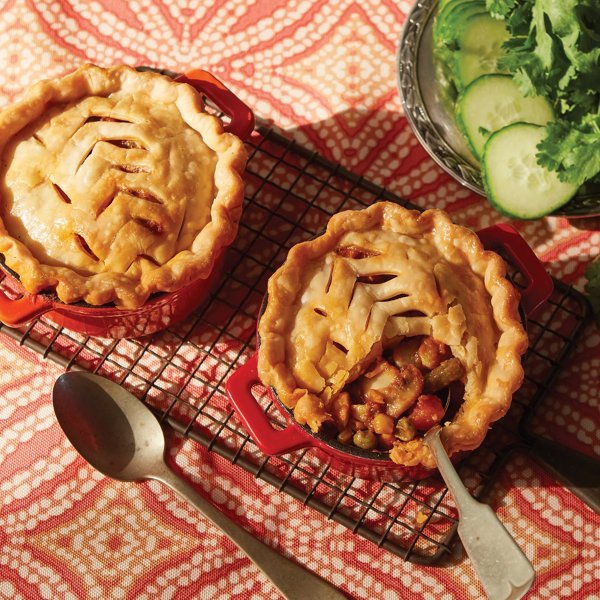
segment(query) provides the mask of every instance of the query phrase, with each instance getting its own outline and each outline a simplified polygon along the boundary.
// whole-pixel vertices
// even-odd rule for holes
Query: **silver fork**
[[[480,503],[471,496],[460,479],[446,452],[440,437],[441,427],[437,426],[429,431],[425,436],[425,441],[434,456],[438,469],[455,501],[459,515],[458,534],[489,600],[518,600],[524,596],[533,584],[535,573],[532,565],[490,506]]]

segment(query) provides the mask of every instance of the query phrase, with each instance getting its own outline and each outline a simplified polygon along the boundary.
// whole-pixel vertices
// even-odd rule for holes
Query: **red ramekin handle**
[[[185,73],[178,77],[176,81],[187,83],[195,87],[198,91],[206,96],[221,110],[231,119],[230,123],[224,127],[225,131],[232,133],[245,141],[251,134],[254,129],[255,122],[252,110],[245,104],[221,82],[209,72],[197,69]]]
[[[257,353],[242,366],[237,369],[229,378],[226,384],[226,390],[230,401],[243,424],[261,451],[268,455],[275,455],[284,454],[300,448],[304,448],[311,445],[310,440],[299,426],[290,425],[284,429],[274,429],[262,408],[251,393],[252,386],[260,382],[257,372]]]
[[[2,290],[0,290],[0,320],[6,325],[10,327],[14,327],[26,324],[52,309],[53,305],[51,301],[41,296],[31,295],[25,295],[20,298],[15,299],[11,299],[6,296]]]
[[[552,279],[547,272],[539,259],[521,235],[509,224],[499,224],[477,231],[478,235],[486,249],[492,250],[503,249],[509,256],[528,281],[527,287],[521,291],[521,304],[526,316],[530,317],[552,294],[554,287]]]

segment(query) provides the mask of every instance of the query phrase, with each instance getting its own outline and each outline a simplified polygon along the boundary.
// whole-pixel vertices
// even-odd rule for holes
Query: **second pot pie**
[[[0,250],[6,266],[16,273],[27,293],[52,291],[65,304],[82,300],[94,306],[109,303],[127,309],[140,307],[152,293],[176,291],[195,279],[207,278],[224,249],[236,236],[243,203],[242,175],[246,159],[243,143],[235,135],[224,132],[220,120],[205,112],[201,96],[193,87],[150,72],[139,72],[125,65],[105,69],[87,64],[63,78],[43,81],[29,89],[20,101],[0,112]]]
[[[524,377],[520,359],[528,344],[518,311],[519,294],[507,279],[505,262],[496,253],[485,250],[475,232],[454,224],[442,210],[411,211],[393,203],[381,202],[361,211],[346,211],[332,216],[323,235],[292,247],[284,263],[269,280],[266,308],[259,321],[258,373],[264,385],[271,387],[281,402],[293,411],[296,421],[315,432],[326,431],[342,442],[387,453],[398,465],[435,467],[434,459],[423,441],[423,433],[441,420],[443,424],[442,438],[449,455],[479,447],[491,423],[504,415]],[[458,386],[463,400],[454,417],[447,418],[440,389]]]

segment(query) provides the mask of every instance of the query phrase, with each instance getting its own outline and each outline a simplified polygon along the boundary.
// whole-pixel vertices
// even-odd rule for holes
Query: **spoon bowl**
[[[164,435],[159,422],[146,406],[121,386],[110,380],[83,372],[73,372],[59,377],[54,387],[53,396],[54,409],[59,424],[75,448],[91,465],[106,476],[123,481],[135,481],[149,478],[151,467],[162,462],[165,449]]]
[[[307,597],[325,600],[341,600],[346,597],[331,585],[278,553],[255,538],[247,531],[234,523],[169,468],[164,460],[165,440],[162,426],[149,408],[120,385],[103,377],[82,371],[74,371],[61,374],[53,387],[53,404],[58,422],[75,448],[92,466],[105,475],[121,481],[138,481],[154,479],[166,484],[195,507],[234,542],[263,572],[288,600],[303,600]]]

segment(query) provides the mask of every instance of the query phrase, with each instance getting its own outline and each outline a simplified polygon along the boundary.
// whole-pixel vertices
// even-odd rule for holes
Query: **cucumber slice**
[[[485,4],[483,0],[450,0],[438,14],[434,24],[433,37],[435,44],[441,44],[454,45],[461,30],[457,27],[457,22],[476,14],[482,14],[486,13]]]
[[[437,27],[441,21],[443,21],[446,17],[448,12],[458,6],[475,2],[480,2],[483,0],[442,0],[438,2],[436,19],[435,26]]]
[[[461,32],[457,39],[459,50],[455,56],[454,65],[455,84],[460,91],[474,80],[485,74],[500,73],[497,64],[499,57],[503,54],[502,45],[510,36],[504,21],[493,18],[488,14],[479,14],[469,18],[461,27]]]
[[[509,216],[520,219],[535,219],[546,215],[567,203],[577,193],[577,187],[572,184],[561,182],[555,172],[546,169],[538,164],[536,158],[537,146],[544,137],[546,131],[545,127],[528,123],[514,123],[499,130],[492,134],[485,145],[482,164],[482,175],[484,187],[489,200],[496,209]]]
[[[480,76],[469,84],[458,96],[456,106],[456,119],[459,129],[463,132],[472,151],[476,158],[480,159],[482,154],[485,143],[491,133],[514,122],[526,122],[540,125],[544,125],[554,118],[554,111],[548,100],[541,96],[531,97],[524,96],[510,75],[494,74]]]

